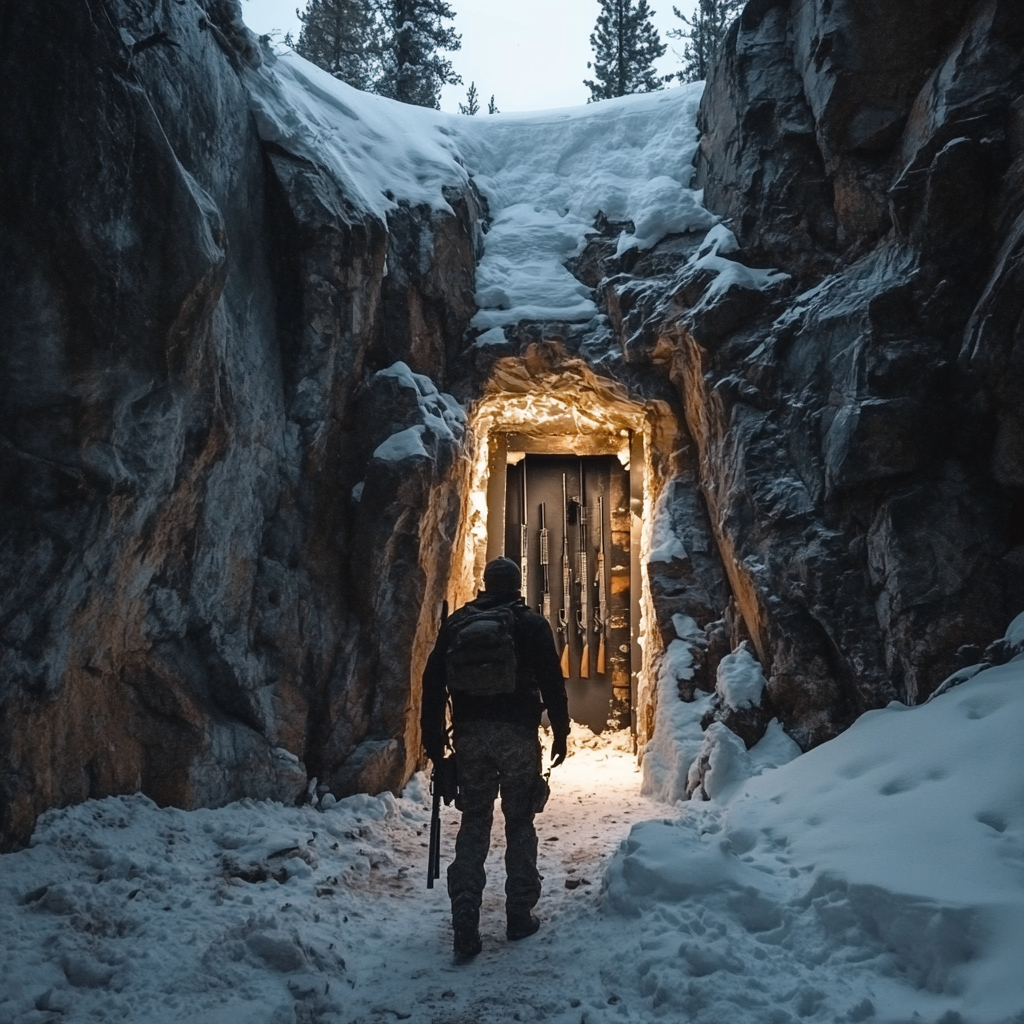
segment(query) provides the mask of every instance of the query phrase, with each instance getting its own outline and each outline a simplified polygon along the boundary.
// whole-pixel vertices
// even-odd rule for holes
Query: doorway
[[[630,548],[629,473],[614,455],[545,454],[516,449],[537,447],[512,434],[507,441],[502,509],[489,509],[488,521],[495,526],[494,550],[519,562],[524,578],[523,595],[528,605],[548,619],[561,661],[572,719],[597,733],[631,726]],[[498,500],[498,489],[492,489],[493,499]]]

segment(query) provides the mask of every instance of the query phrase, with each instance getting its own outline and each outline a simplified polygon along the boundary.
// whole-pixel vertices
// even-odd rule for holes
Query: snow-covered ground
[[[502,826],[498,810],[482,918],[484,953],[468,966],[454,965],[444,877],[429,891],[425,886],[429,807],[422,776],[415,777],[403,797],[353,797],[325,811],[245,801],[214,811],[161,810],[143,797],[112,798],[50,813],[41,820],[31,848],[0,859],[0,1022],[103,1021],[253,1024],[294,1022],[492,1022],[546,1020],[579,1023],[582,1013],[615,1006],[615,990],[603,981],[601,970],[622,932],[623,921],[605,916],[598,899],[604,867],[631,824],[657,813],[658,807],[640,796],[635,757],[606,743],[593,749],[574,743],[572,756],[552,774],[553,799],[538,821],[544,892],[539,910],[544,922],[540,934],[515,944],[504,939]],[[447,807],[444,817],[443,864],[452,856],[458,813]]]
[[[217,811],[160,810],[142,797],[101,800],[43,816],[30,849],[0,858],[0,1021],[189,1021],[210,1024],[413,1021],[417,1024],[528,1021],[582,1024],[662,1020],[714,1024],[874,1021],[892,1024],[1022,1024],[1024,997],[1024,657],[981,673],[919,708],[896,706],[869,713],[838,739],[749,779],[736,772],[713,801],[659,805],[640,797],[634,757],[613,746],[580,747],[553,775],[554,798],[539,820],[544,926],[533,938],[509,944],[503,934],[500,814],[483,913],[484,953],[466,966],[453,963],[444,887],[424,888],[428,806],[419,776],[402,797],[353,797],[325,811],[245,801]],[[450,858],[458,814],[446,809],[444,861]]]

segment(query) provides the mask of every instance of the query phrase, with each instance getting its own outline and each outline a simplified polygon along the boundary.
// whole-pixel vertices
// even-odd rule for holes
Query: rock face
[[[475,197],[452,195],[454,217],[401,207],[388,225],[360,214],[321,170],[259,140],[241,79],[262,57],[234,2],[153,5],[126,0],[97,5],[24,4],[4,13],[6,97],[0,127],[4,187],[0,223],[0,408],[0,844],[24,843],[40,810],[96,796],[141,789],[161,802],[212,806],[244,795],[292,800],[314,773],[342,792],[399,785],[420,757],[418,735],[407,735],[411,697],[409,657],[425,600],[437,588],[419,558],[420,520],[454,460],[458,430],[395,463],[371,458],[381,440],[420,419],[423,396],[400,385],[382,388],[374,373],[402,359],[440,382],[472,312]]]
[[[469,405],[493,386],[496,365],[544,350],[554,371],[581,362],[680,419],[652,445],[664,481],[656,512],[679,544],[649,566],[649,656],[676,637],[692,644],[694,672],[682,696],[714,689],[721,659],[748,640],[768,682],[756,711],[716,704],[715,720],[755,744],[771,713],[805,749],[836,734],[861,712],[894,699],[921,701],[950,673],[975,662],[1024,603],[1024,12],[1018,1],[752,0],[732,28],[703,100],[697,178],[722,227],[615,255],[619,226],[599,216],[590,245],[569,263],[603,312],[590,324],[521,323],[485,352],[467,337],[485,206],[471,184],[446,195],[451,213],[398,202],[385,220],[362,213],[325,169],[259,136],[244,81],[267,55],[242,24],[236,0],[59,4],[28,0],[4,11],[0,317],[0,849],[24,842],[45,808],[138,788],[163,803],[210,806],[243,796],[294,799],[314,774],[336,794],[399,787],[419,761],[416,682],[433,634],[466,496],[467,422],[442,389]],[[724,276],[718,258],[745,272]]]
[[[960,647],[993,639],[1024,603],[1018,402],[1020,375],[1021,104],[1024,87],[1024,11],[1014,3],[878,5],[837,3],[750,3],[730,33],[702,105],[703,138],[698,170],[710,208],[726,217],[743,248],[735,258],[788,271],[793,278],[764,309],[734,311],[734,330],[713,331],[692,296],[682,296],[670,336],[687,415],[707,473],[702,480],[737,599],[769,678],[770,698],[790,731],[804,745],[826,739],[858,713],[891,697],[916,703],[963,662]],[[743,299],[725,294],[721,304],[741,306]]]

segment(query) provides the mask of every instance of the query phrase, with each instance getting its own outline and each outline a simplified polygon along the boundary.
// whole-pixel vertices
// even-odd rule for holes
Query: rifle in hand
[[[580,483],[580,494],[578,506],[579,560],[580,603],[577,609],[577,625],[581,636],[582,644],[580,671],[580,678],[590,678],[590,668],[589,626],[591,602],[588,579],[587,529],[588,521],[588,510],[586,504],[584,486],[583,467],[582,460],[579,465]]]
[[[539,508],[539,519],[540,525],[539,534],[540,564],[542,572],[542,597],[541,612],[544,617],[550,621],[551,609],[550,578],[549,579],[550,541],[549,532],[546,526],[546,514],[545,503],[540,503]]]
[[[440,849],[441,837],[440,814],[441,790],[438,767],[435,765],[431,778],[432,805],[428,854],[427,888],[431,890],[434,886],[434,880],[440,877]]]
[[[595,630],[598,634],[598,645],[596,670],[599,675],[606,672],[606,643],[607,605],[605,571],[604,523],[603,504],[603,496],[599,495],[598,500],[599,546],[595,584],[598,592],[598,610],[595,617]]]
[[[440,877],[440,849],[441,843],[440,804],[445,787],[444,779],[447,772],[454,776],[454,761],[450,759],[442,759],[441,763],[434,763],[431,778],[432,806],[430,826],[430,837],[428,851],[428,863],[427,888],[433,889],[434,880]],[[443,600],[441,610],[441,626],[445,625],[448,615],[448,601]],[[450,763],[450,769],[445,768]],[[446,798],[446,803],[451,802]]]
[[[427,888],[433,888],[433,881],[440,877],[441,830],[440,815],[440,805],[442,798],[447,806],[455,800],[457,793],[457,776],[455,757],[444,757],[440,762],[435,763],[431,777],[432,806],[431,817],[430,838],[428,850],[428,863]]]
[[[563,525],[562,548],[562,606],[559,611],[559,631],[562,635],[563,645],[561,656],[561,669],[564,678],[570,678],[569,629],[569,620],[571,601],[571,570],[568,541],[568,506],[566,488],[566,477],[563,473]]]

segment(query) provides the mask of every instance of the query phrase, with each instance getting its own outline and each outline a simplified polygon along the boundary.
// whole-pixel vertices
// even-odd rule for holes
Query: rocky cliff
[[[308,148],[268,129],[251,84],[272,55],[244,29],[233,0],[108,0],[88,5],[27,0],[0,13],[5,104],[0,112],[0,390],[0,843],[25,842],[38,812],[93,796],[140,789],[161,802],[212,806],[244,795],[292,800],[314,775],[338,793],[400,786],[419,759],[415,681],[445,588],[468,482],[466,416],[441,390],[472,406],[513,362],[530,374],[597,373],[678,420],[660,460],[658,510],[683,540],[684,557],[650,564],[651,657],[673,637],[674,614],[696,620],[696,680],[709,689],[720,657],[748,638],[769,680],[760,716],[742,727],[749,744],[773,714],[804,748],[833,736],[866,708],[923,698],[952,671],[977,660],[1024,604],[1024,416],[1024,14],[1017,2],[869,4],[847,0],[752,0],[732,29],[702,100],[696,177],[721,225],[620,252],[615,236],[639,229],[597,217],[588,245],[567,263],[597,305],[597,317],[575,323],[535,320],[507,326],[492,346],[475,345],[474,273],[489,212],[467,173],[452,174],[438,203],[392,197],[375,213]]]
[[[447,217],[405,204],[384,221],[359,211],[324,170],[259,138],[242,80],[263,59],[234,2],[31,4],[4,7],[2,28],[5,101],[0,116],[2,167],[0,345],[0,836],[5,844],[25,841],[41,809],[137,788],[163,803],[213,805],[244,795],[292,800],[317,773],[339,792],[395,786],[418,761],[408,658],[429,582],[419,554],[421,517],[454,460],[463,427],[429,438],[434,459],[396,465],[372,456],[379,442],[425,415],[422,381],[373,376],[401,359],[441,382],[472,311],[474,196],[454,193]],[[432,513],[442,524],[457,508]]]

